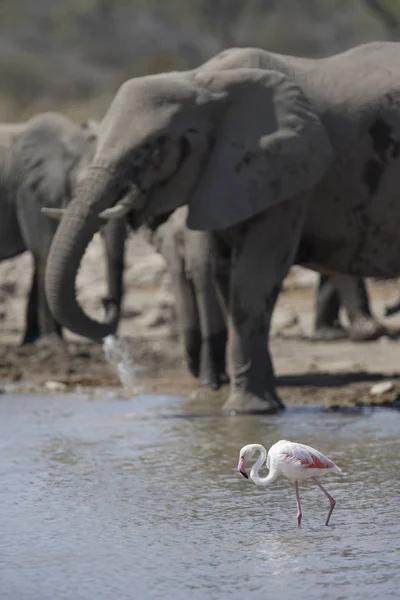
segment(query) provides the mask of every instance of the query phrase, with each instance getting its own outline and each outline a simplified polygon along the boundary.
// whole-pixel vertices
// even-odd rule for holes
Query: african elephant
[[[366,286],[364,279],[338,274],[336,275],[320,275],[316,295],[313,339],[328,341],[342,339],[348,336],[353,341],[359,342],[375,340],[385,334],[385,327],[372,315]],[[344,330],[340,323],[339,315],[341,304],[345,307],[349,321],[348,331]]]
[[[152,219],[143,227],[147,239],[164,258],[171,278],[172,288],[176,301],[176,313],[180,336],[183,342],[187,365],[192,375],[198,378],[201,384],[217,389],[227,380],[225,372],[225,358],[227,337],[226,320],[222,299],[218,294],[218,281],[222,286],[225,278],[229,277],[229,259],[221,251],[217,252],[215,238],[208,232],[190,230],[186,225],[188,208],[184,206],[179,208],[171,214]]]
[[[225,360],[227,335],[225,311],[217,291],[220,285],[228,285],[230,259],[229,248],[217,245],[215,236],[211,233],[190,230],[186,225],[188,207],[184,206],[179,208],[170,215],[165,215],[152,219],[142,228],[146,238],[165,259],[171,279],[173,292],[176,300],[176,312],[180,336],[183,342],[188,370],[203,384],[218,390],[221,383],[226,383]],[[371,314],[366,287],[363,279],[341,275],[331,276],[321,275],[317,293],[314,339],[329,341],[349,337],[354,341],[366,341],[376,339],[384,333],[384,328]],[[339,311],[341,303],[345,306],[350,323],[348,334],[341,326],[339,320]]]
[[[324,59],[307,59],[275,54],[256,49],[233,49],[225,51],[194,71],[159,74],[130,80],[121,85],[103,120],[95,156],[63,218],[52,243],[46,271],[46,293],[53,315],[65,326],[79,334],[99,341],[111,331],[108,324],[96,322],[84,313],[74,295],[74,281],[85,248],[104,220],[126,215],[129,222],[142,223],[187,203],[189,207],[188,226],[194,230],[211,231],[231,247],[231,261],[228,294],[228,370],[230,377],[230,395],[223,408],[238,412],[267,412],[284,408],[276,390],[273,367],[267,342],[272,313],[282,282],[293,263],[324,273],[391,278],[400,274],[400,205],[398,195],[400,184],[400,43],[369,43]]]
[[[41,336],[61,335],[61,328],[49,311],[44,291],[44,280],[45,266],[49,249],[57,224],[41,213],[41,207],[47,205],[52,215],[68,203],[77,179],[93,157],[97,135],[93,121],[79,125],[63,115],[49,112],[38,115],[23,124],[0,124],[0,260],[8,259],[28,250],[33,254],[34,270],[26,312],[26,325],[23,343],[31,343]],[[118,220],[103,228],[108,268],[109,297],[104,300],[107,315],[106,321],[114,330],[118,322],[122,293],[122,278],[125,222]]]

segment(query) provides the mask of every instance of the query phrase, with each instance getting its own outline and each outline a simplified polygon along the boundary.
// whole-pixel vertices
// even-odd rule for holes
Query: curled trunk
[[[50,309],[56,320],[63,326],[77,334],[99,342],[106,336],[115,332],[118,322],[118,311],[108,309],[106,318],[102,323],[91,318],[83,311],[76,298],[76,277],[82,259],[86,249],[95,234],[104,223],[98,216],[100,212],[104,210],[117,199],[119,190],[107,171],[91,166],[88,171],[87,175],[78,187],[74,200],[70,203],[53,240],[47,263],[45,285],[47,298]]]

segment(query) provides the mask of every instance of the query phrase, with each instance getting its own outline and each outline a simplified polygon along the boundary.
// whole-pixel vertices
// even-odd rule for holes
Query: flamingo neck
[[[262,446],[260,446],[260,454],[257,460],[254,464],[250,471],[249,477],[256,485],[261,486],[266,486],[274,482],[277,478],[278,474],[271,469],[266,477],[261,477],[258,472],[265,462],[267,457],[267,453],[266,449]]]

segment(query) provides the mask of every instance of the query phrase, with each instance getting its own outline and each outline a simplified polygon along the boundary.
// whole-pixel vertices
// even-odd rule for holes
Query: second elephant
[[[48,112],[36,116],[24,123],[0,125],[0,260],[9,259],[29,250],[33,257],[34,269],[26,313],[26,323],[23,343],[30,343],[42,336],[61,335],[61,327],[50,313],[44,291],[44,276],[48,252],[58,224],[40,212],[43,206],[50,207],[50,212],[55,213],[69,202],[79,176],[92,159],[97,139],[97,129],[92,122],[79,125],[61,114]],[[114,330],[118,324],[122,295],[122,281],[125,234],[125,222],[118,220],[102,229],[108,267],[108,297],[104,300],[107,321]]]

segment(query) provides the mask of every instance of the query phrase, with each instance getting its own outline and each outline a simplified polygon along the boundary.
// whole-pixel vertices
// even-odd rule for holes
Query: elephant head
[[[221,230],[240,223],[278,203],[314,186],[329,166],[332,156],[332,150],[326,133],[314,108],[301,89],[281,73],[256,69],[237,69],[231,71],[170,73],[133,79],[124,83],[117,93],[100,127],[99,140],[93,161],[78,185],[75,197],[68,207],[53,241],[47,266],[46,291],[49,304],[54,315],[63,325],[81,335],[98,340],[111,333],[108,324],[94,321],[84,314],[75,297],[75,277],[86,247],[105,219],[127,215],[129,221],[136,226],[158,215],[169,212],[183,204],[189,204],[188,225],[195,230]]]

